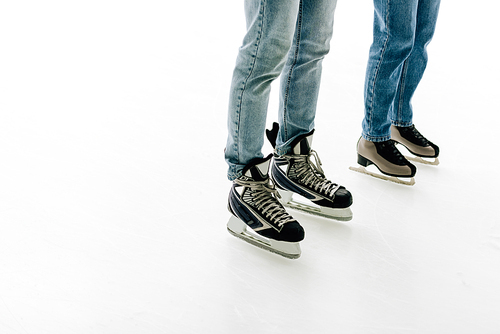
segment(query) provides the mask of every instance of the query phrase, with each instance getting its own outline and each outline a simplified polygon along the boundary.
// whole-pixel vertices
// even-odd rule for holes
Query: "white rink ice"
[[[294,213],[307,231],[300,260],[288,260],[245,243],[226,232],[228,183],[223,153],[225,143],[228,91],[234,62],[244,31],[243,1],[91,1],[2,1],[0,14],[0,334],[255,333],[500,333],[500,247],[498,129],[500,123],[497,7],[490,1],[443,1],[435,38],[429,47],[429,67],[414,100],[416,126],[442,149],[439,167],[419,165],[415,187],[392,184],[349,171],[356,161],[355,147],[363,114],[362,89],[372,23],[371,0],[339,1],[331,53],[325,61],[314,143],[328,177],[346,186],[354,194],[353,220],[345,224]],[[273,85],[268,124],[277,119],[277,86]]]

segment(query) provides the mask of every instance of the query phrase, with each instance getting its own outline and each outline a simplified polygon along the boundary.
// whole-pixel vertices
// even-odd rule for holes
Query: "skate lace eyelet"
[[[327,197],[333,197],[336,191],[339,187],[338,185],[327,179],[321,166],[322,164],[318,154],[312,149],[308,155],[304,155],[294,156],[294,165],[289,175],[297,180],[301,184],[312,189],[317,192]],[[314,156],[314,160],[310,158]]]

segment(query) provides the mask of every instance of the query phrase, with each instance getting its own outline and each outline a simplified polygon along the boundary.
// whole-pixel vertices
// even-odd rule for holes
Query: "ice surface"
[[[228,92],[235,57],[245,29],[242,1],[92,1],[80,2],[46,1],[3,1],[0,12],[0,328],[1,334],[28,333],[385,333],[498,333],[500,329],[500,222],[498,216],[497,132],[499,120],[498,22],[492,1],[478,0],[472,6],[464,0],[443,3],[435,39],[431,44],[428,70],[414,100],[417,129],[441,147],[440,166],[419,165],[415,187],[406,187],[374,179],[348,170],[356,161],[355,146],[360,133],[363,79],[370,40],[372,5],[370,1],[339,1],[331,53],[325,61],[314,143],[328,177],[346,186],[354,194],[353,221],[341,223],[294,213],[306,230],[301,259],[291,261],[233,238],[226,230],[228,182],[223,158]],[[276,85],[274,86],[268,121],[269,127],[277,117]]]

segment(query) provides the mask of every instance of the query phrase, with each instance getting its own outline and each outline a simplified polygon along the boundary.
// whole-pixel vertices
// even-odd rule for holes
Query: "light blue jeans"
[[[365,113],[362,125],[362,135],[366,140],[376,142],[390,140],[390,126],[411,126],[413,117],[411,100],[425,70],[428,58],[426,49],[434,33],[440,4],[440,0],[374,0],[375,13],[373,35],[373,43],[370,49],[368,64],[366,73],[364,97],[365,101]]]
[[[229,166],[228,173],[229,180],[234,180],[240,176],[243,168],[252,160],[263,157],[262,151],[271,83],[281,75],[278,120],[280,127],[276,145],[277,154],[285,154],[289,149],[290,143],[298,136],[310,132],[314,127],[314,121],[321,77],[322,60],[329,51],[333,28],[334,13],[337,0],[245,0],[245,8],[247,31],[238,54],[231,84],[228,117],[228,134],[225,155],[225,159]]]

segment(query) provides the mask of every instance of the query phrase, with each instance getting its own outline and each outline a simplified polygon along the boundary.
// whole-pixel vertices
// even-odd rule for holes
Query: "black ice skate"
[[[266,158],[256,159],[244,168],[243,175],[234,181],[228,198],[228,209],[234,215],[228,220],[227,228],[230,233],[256,246],[292,259],[300,257],[301,253],[299,242],[304,239],[304,230],[296,220],[287,213],[277,198],[279,195],[274,187],[270,182],[268,171],[272,155]]]
[[[343,187],[326,179],[325,175],[321,167],[321,162],[316,152],[311,150],[311,146],[314,130],[310,133],[297,137],[291,145],[290,153],[280,156],[275,153],[271,169],[271,176],[281,196],[281,202],[285,206],[311,214],[343,221],[348,221],[352,219],[352,212],[350,208],[352,201],[351,193]],[[266,131],[267,136],[273,147],[275,147],[279,127],[277,123],[273,123],[273,129]],[[299,195],[297,201],[291,197]],[[315,163],[310,159],[314,157]]]
[[[409,127],[397,127],[393,125],[391,127],[391,138],[398,143],[404,146],[413,156],[406,156],[407,159],[413,161],[425,164],[438,165],[439,161],[438,157],[439,153],[439,147],[428,140],[423,136],[420,133],[413,125]]]
[[[357,147],[359,167],[350,167],[351,170],[366,174],[378,178],[406,185],[415,185],[414,176],[416,172],[416,167],[405,158],[396,147],[396,143],[392,140],[381,142],[370,142],[361,137],[358,142]],[[371,171],[366,168],[371,165],[375,165],[381,174]]]

